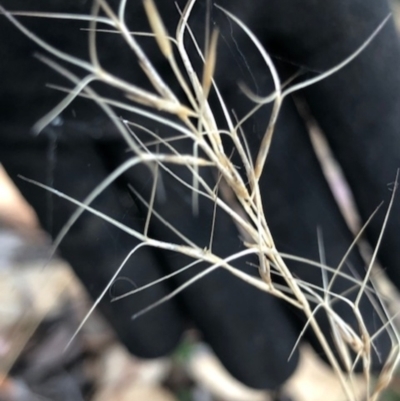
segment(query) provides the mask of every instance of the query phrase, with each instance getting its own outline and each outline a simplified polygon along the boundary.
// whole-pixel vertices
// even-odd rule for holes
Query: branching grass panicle
[[[109,289],[127,262],[142,247],[155,247],[183,254],[192,259],[191,263],[162,280],[191,268],[200,262],[204,262],[209,266],[163,299],[141,311],[136,317],[159,305],[216,269],[225,269],[251,285],[285,301],[304,313],[307,322],[298,340],[309,327],[313,330],[331,365],[339,378],[348,400],[355,401],[352,383],[355,366],[360,359],[368,385],[368,401],[375,400],[390,381],[399,358],[399,340],[393,321],[383,302],[375,305],[382,322],[382,330],[387,331],[392,339],[392,351],[374,384],[370,377],[374,338],[380,333],[369,333],[359,309],[361,295],[376,292],[371,281],[371,271],[393,203],[394,191],[374,254],[364,277],[354,277],[341,271],[348,253],[337,267],[326,266],[323,256],[320,263],[281,253],[276,247],[263,210],[263,196],[258,183],[262,174],[269,174],[264,169],[282,103],[288,95],[322,80],[337,72],[360,54],[376,36],[388,20],[389,15],[356,51],[340,64],[313,78],[294,84],[290,81],[282,84],[271,57],[249,28],[237,17],[220,6],[215,6],[249,38],[265,63],[265,71],[271,73],[275,91],[263,97],[253,94],[247,88],[242,89],[255,106],[246,116],[235,116],[222,96],[214,79],[214,71],[218,61],[218,29],[208,33],[204,52],[190,27],[190,17],[197,0],[189,0],[183,10],[176,9],[180,16],[174,37],[168,32],[153,0],[144,0],[143,5],[151,28],[150,32],[131,32],[125,22],[126,0],[121,0],[116,13],[105,0],[94,0],[91,15],[20,12],[10,12],[0,6],[0,12],[21,31],[44,50],[49,56],[35,55],[38,59],[64,76],[73,84],[72,88],[55,88],[66,92],[65,98],[35,125],[34,130],[38,134],[79,96],[92,99],[113,122],[133,155],[92,190],[82,202],[45,185],[25,179],[77,205],[77,209],[54,241],[53,252],[57,248],[74,223],[84,211],[89,211],[141,241],[127,256],[78,328],[78,332]],[[205,198],[216,209],[221,209],[230,216],[245,240],[246,249],[224,258],[213,253],[211,239],[209,249],[201,248],[180,232],[154,210],[154,199],[157,189],[158,175],[161,170],[175,178],[178,183],[192,189],[192,213],[199,213],[199,198]],[[148,165],[153,175],[154,183],[150,202],[142,200],[148,209],[144,232],[139,232],[91,207],[91,203],[123,173],[140,164]],[[55,48],[26,28],[18,19],[25,16],[85,21],[89,24],[89,61],[82,60]],[[128,82],[104,69],[100,62],[96,45],[100,25],[121,36],[135,55],[153,90],[144,89],[136,83]],[[186,105],[164,79],[137,39],[140,34],[153,37],[188,100]],[[272,103],[272,112],[256,157],[251,158],[243,125],[258,109]],[[294,276],[285,260],[297,260],[320,269],[324,286],[317,287]],[[176,136],[167,140],[157,133],[128,120],[122,120],[117,114],[117,109],[158,123],[176,132]],[[180,242],[171,243],[152,238],[148,229],[150,219],[157,219],[174,231]],[[258,255],[259,279],[235,268],[231,262],[250,254]],[[357,332],[333,310],[333,304],[338,300],[348,303],[357,319],[359,328]],[[90,85],[97,80],[121,91],[128,101],[124,102],[99,95]],[[349,280],[352,289],[359,294],[354,302],[333,291],[333,284],[338,276]],[[329,319],[336,349],[332,350],[315,317],[317,310],[324,310]],[[212,92],[218,100],[227,129],[220,129],[209,99]],[[188,39],[194,47],[203,63],[202,74],[198,74],[187,49]],[[240,166],[234,165],[222,139],[223,135],[228,136],[240,158]],[[190,171],[192,182],[185,182],[170,169],[170,165],[180,165]],[[217,170],[217,186],[211,186],[202,178],[201,169]],[[180,137],[191,141],[192,153],[182,154],[174,144]],[[58,62],[63,62],[80,68],[83,74],[80,78]],[[149,143],[142,142],[134,132],[139,129],[148,130]],[[161,144],[167,152],[154,152],[149,144]],[[127,296],[146,289],[158,281],[123,295]],[[285,285],[275,283],[274,275],[280,275]],[[348,251],[355,246],[358,236]]]

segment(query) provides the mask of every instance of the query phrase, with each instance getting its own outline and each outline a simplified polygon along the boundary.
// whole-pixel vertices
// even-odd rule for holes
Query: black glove
[[[0,111],[1,115],[0,160],[27,200],[35,209],[44,228],[55,237],[77,206],[18,178],[18,174],[46,184],[81,201],[101,180],[131,156],[114,126],[91,100],[77,99],[37,137],[29,131],[33,124],[65,95],[43,86],[47,82],[70,86],[61,76],[30,57],[35,50],[44,53],[4,18],[0,22],[0,36],[7,39],[0,43]],[[201,279],[169,301],[132,321],[131,316],[165,296],[206,267],[200,263],[189,270],[145,291],[111,304],[108,294],[99,306],[129,350],[140,357],[156,357],[173,351],[186,327],[196,327],[231,373],[249,386],[260,388],[277,388],[290,376],[296,367],[298,354],[288,357],[305,322],[305,317],[277,299],[252,287],[220,269]],[[400,139],[397,135],[400,119],[397,109],[400,104],[400,49],[391,20],[365,51],[353,62],[331,77],[301,92],[325,134],[350,184],[362,217],[366,220],[381,201],[391,197],[386,185],[394,180],[399,161]],[[321,171],[304,124],[291,99],[286,99],[279,118],[270,154],[260,183],[267,220],[279,251],[318,260],[317,226],[323,231],[327,265],[336,266],[350,245],[352,238]],[[367,0],[307,2],[297,4],[293,0],[253,1],[245,9],[242,1],[220,1],[222,5],[241,18],[255,33],[276,61],[282,74],[287,76],[300,69],[304,79],[324,71],[346,58],[364,42],[390,11],[386,3]],[[136,239],[86,211],[73,226],[60,246],[61,253],[71,264],[93,298],[98,297],[130,250],[139,243]],[[212,8],[211,20],[220,27],[216,81],[229,106],[242,117],[252,105],[237,84],[241,81],[262,97],[274,90],[269,73],[247,36],[218,9]],[[200,197],[199,216],[192,215],[192,193],[166,173],[159,170],[162,180],[153,208],[198,246],[209,248],[214,206]],[[142,233],[146,223],[147,208],[139,198],[150,200],[153,178],[148,166],[142,165],[129,170],[94,201],[93,207]],[[112,297],[132,289],[132,281],[139,287],[175,271],[193,260],[173,252],[143,247],[130,259],[112,289]],[[23,18],[22,23],[59,49],[87,59],[87,32],[81,30],[82,22]],[[98,44],[102,65],[124,79],[150,87],[134,56],[117,35],[99,33]],[[211,248],[218,256],[225,257],[244,248],[242,238],[228,215],[218,209]],[[395,241],[400,219],[398,201],[394,207],[379,255],[380,260],[395,283],[400,283],[399,273],[395,269],[400,257]],[[267,106],[243,125],[253,158],[257,151],[271,111]],[[168,65],[150,38],[142,38],[141,42],[165,79],[178,92]],[[131,1],[126,12],[128,25],[135,31],[149,31],[140,1]],[[41,2],[41,11],[89,13],[88,5],[66,1]],[[154,238],[182,244],[181,239],[153,215],[148,234]],[[288,261],[295,276],[322,286],[320,269]],[[122,111],[123,117],[156,131],[165,139],[177,134],[143,118]],[[366,296],[360,307],[372,334],[382,326]],[[171,34],[179,17],[172,2],[158,2]],[[352,252],[343,272],[365,276],[365,265],[357,252]],[[195,32],[203,32],[205,4],[199,2],[191,21]],[[367,229],[368,239],[375,245],[383,220],[378,215]],[[37,9],[23,0],[2,1],[4,7],[15,10]],[[349,307],[339,302],[334,309],[356,328],[357,324]],[[385,333],[375,340],[383,361],[390,348],[390,341]],[[257,270],[246,262],[257,264],[257,259],[247,258],[233,264],[242,270],[257,276]],[[193,146],[183,139],[173,143],[183,153],[190,154]],[[320,312],[316,317],[329,338],[330,326],[326,315]],[[352,285],[340,277],[333,288],[339,294]],[[172,171],[191,183],[189,170],[172,166]],[[211,183],[218,179],[212,169],[203,169],[204,179]],[[110,96],[120,95],[95,84],[94,88]],[[305,336],[319,351],[319,345],[311,332]],[[138,129],[141,140],[150,142],[149,135]],[[376,356],[374,366],[379,368],[380,362]]]

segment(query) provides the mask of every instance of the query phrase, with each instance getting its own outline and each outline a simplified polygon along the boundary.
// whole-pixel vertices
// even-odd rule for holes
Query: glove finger
[[[60,129],[45,132],[40,137],[34,137],[21,126],[1,130],[0,160],[28,202],[34,207],[44,228],[54,236],[60,231],[67,220],[75,212],[76,206],[31,184],[16,178],[19,174],[50,186],[81,201],[107,175],[107,171],[103,165],[91,142],[83,137],[68,140],[68,135]],[[61,254],[71,265],[91,295],[95,300],[101,294],[128,253],[138,244],[138,240],[105,222],[90,213],[85,212],[72,227],[60,246]],[[131,352],[141,357],[155,357],[169,353],[177,344],[185,327],[181,313],[173,302],[167,303],[136,322],[131,321],[132,314],[169,293],[169,289],[158,285],[150,292],[141,292],[134,300],[124,299],[115,303],[110,303],[110,294],[106,293],[99,307],[111,323],[118,335]],[[139,250],[126,264],[120,274],[123,279],[116,282],[112,289],[113,296],[132,288],[131,281],[137,286],[141,286],[160,278],[162,274],[158,266],[159,262],[152,249],[147,247]],[[123,194],[111,187],[95,200],[93,207],[134,229],[143,232],[143,219],[133,213],[134,207],[128,193]]]
[[[353,238],[326,182],[312,147],[310,139],[300,120],[292,103],[287,100],[287,108],[282,111],[269,158],[266,164],[266,172],[261,184],[263,193],[269,195],[264,201],[266,215],[279,251],[303,257],[315,261],[321,261],[334,268],[338,266],[352,242]],[[357,249],[353,249],[340,271],[359,282],[359,286],[347,278],[336,276],[330,284],[333,274],[327,271],[325,284],[322,269],[288,261],[292,273],[297,277],[321,288],[320,294],[325,296],[323,289],[329,289],[335,294],[344,296],[351,304],[337,299],[330,305],[335,312],[358,333],[359,337],[364,337],[354,309],[358,309],[363,319],[367,331],[371,337],[385,325],[375,309],[374,303],[379,304],[379,300],[372,294],[363,294],[358,308],[353,304],[359,295],[361,282],[366,275],[366,266]],[[390,336],[385,332],[373,340],[377,351],[372,351],[372,369],[380,369],[391,348]],[[321,310],[316,315],[318,322],[332,349],[336,349],[332,334],[333,329],[327,314]],[[320,344],[313,334],[309,333],[308,338],[319,352]],[[318,242],[317,229],[322,235],[322,243]],[[320,252],[321,245],[323,250],[323,256]],[[336,296],[330,296],[331,301]]]
[[[202,337],[213,349],[226,368],[238,379],[251,387],[262,388],[277,388],[293,373],[298,361],[297,352],[289,362],[287,359],[296,338],[296,333],[283,305],[277,299],[246,284],[223,269],[219,268],[193,284],[177,295],[176,300],[183,311],[187,312],[190,324],[198,329]],[[155,196],[154,210],[188,239],[194,246],[211,251],[220,257],[225,258],[243,250],[243,243],[230,216],[218,208],[214,220],[214,206],[212,201],[199,197],[199,215],[193,215],[192,202],[192,191],[159,167],[159,178],[165,193],[159,194],[160,185]],[[142,205],[142,215],[147,214],[147,207],[140,199],[150,200],[153,183],[153,178],[147,165],[142,165],[129,170],[124,176],[125,181],[131,185],[138,195],[133,194],[138,206]],[[189,245],[153,214],[150,221],[149,233],[150,237],[176,244]],[[178,252],[160,251],[157,254],[165,274],[175,272],[181,267],[194,261]],[[211,264],[201,263],[174,277],[171,281],[175,288],[185,284],[195,276],[206,269]],[[104,155],[119,166],[127,155],[122,142],[112,148],[108,147],[104,151]],[[255,258],[245,257],[231,263],[238,268],[257,276],[257,270],[247,265],[248,262],[257,263]],[[167,165],[171,170],[183,180],[191,184],[192,174],[188,169],[171,165]],[[189,154],[192,148],[188,140],[174,143],[175,148],[183,154]],[[201,169],[202,176],[211,186],[215,185],[215,172],[210,169]],[[157,151],[164,152],[162,145]],[[275,332],[281,333],[278,339]]]
[[[400,105],[400,76],[398,68],[400,61],[400,47],[398,35],[391,21],[361,55],[345,69],[329,79],[306,91],[306,96],[313,113],[326,134],[335,156],[340,163],[350,185],[361,216],[365,221],[383,200],[387,206],[392,193],[388,189],[392,188],[400,161],[399,151],[400,139],[398,132],[400,117],[398,112]],[[398,234],[400,226],[400,203],[396,198],[378,255],[390,279],[400,288],[400,275],[398,267],[400,260],[400,253],[398,249]],[[382,207],[367,229],[367,238],[374,247],[382,228],[386,207]]]
[[[333,267],[337,267],[352,242],[353,237],[344,220],[328,186],[314,152],[306,129],[290,99],[285,99],[278,121],[271,147],[260,183],[263,196],[265,214],[278,250],[316,261],[320,259],[317,235],[317,228],[323,233],[326,263]],[[268,94],[275,89],[270,77],[266,76],[264,65],[251,53],[252,46],[239,34],[233,33],[235,41],[236,54],[222,50],[220,63],[225,66],[229,65],[230,74],[226,74],[223,68],[217,70],[217,81],[224,98],[229,100],[229,107],[234,109],[239,118],[247,113],[248,105],[244,96],[237,88],[237,77],[240,77],[249,88],[253,87],[255,81],[257,93]],[[247,139],[251,153],[255,159],[271,113],[271,108],[266,107],[242,126]],[[379,305],[379,301],[371,295],[371,300],[364,294],[360,299],[359,310],[365,321],[366,328],[370,336],[374,336],[382,327],[383,323],[375,309],[375,302]],[[295,276],[323,289],[322,272],[314,267],[288,261],[289,266]],[[385,332],[373,338],[376,349],[372,351],[372,369],[379,369],[390,351],[391,343],[389,335]],[[359,280],[365,276],[365,263],[355,249],[347,259],[341,272]],[[361,336],[359,323],[351,305],[342,301],[336,301],[332,308]],[[355,302],[359,292],[357,288],[349,292],[355,283],[342,277],[336,277],[331,289],[335,294],[345,294],[350,302]],[[324,334],[329,341],[331,348],[336,349],[331,335],[332,327],[326,314],[321,310],[316,316]],[[331,108],[335,109],[334,96],[338,99],[339,93],[331,86]],[[244,73],[243,60],[251,61],[251,70]],[[314,346],[319,349],[319,343],[311,333],[308,337]],[[286,66],[279,69],[283,76],[287,70]],[[332,279],[332,274],[327,274],[327,280]],[[305,324],[302,318],[300,328]],[[323,99],[319,98],[319,102],[323,104]]]

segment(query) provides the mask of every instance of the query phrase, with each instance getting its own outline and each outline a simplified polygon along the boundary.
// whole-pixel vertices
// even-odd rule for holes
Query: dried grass
[[[35,125],[36,134],[44,128],[79,95],[93,100],[113,122],[134,155],[105,179],[81,202],[42,184],[25,179],[77,205],[77,209],[54,242],[54,251],[82,212],[89,211],[139,240],[140,244],[132,250],[117,270],[77,331],[77,333],[109,289],[127,261],[142,247],[160,248],[183,254],[194,261],[173,275],[190,268],[200,261],[208,263],[208,267],[163,299],[141,311],[136,317],[165,302],[198,280],[217,269],[225,269],[251,285],[289,303],[304,313],[307,320],[306,328],[311,327],[341,383],[348,400],[355,400],[352,384],[355,365],[361,359],[368,386],[368,400],[375,400],[390,381],[399,358],[399,338],[390,316],[382,302],[375,307],[382,320],[382,330],[387,331],[392,341],[392,350],[375,382],[371,381],[371,363],[374,350],[373,342],[378,333],[369,333],[359,309],[362,294],[376,292],[371,281],[371,271],[393,203],[392,197],[374,254],[363,278],[356,278],[341,272],[347,253],[339,265],[332,269],[324,264],[281,253],[276,247],[264,213],[259,181],[264,169],[279,112],[284,98],[296,91],[316,83],[337,72],[361,53],[376,36],[389,18],[385,19],[362,45],[342,63],[311,79],[292,85],[288,82],[283,85],[268,53],[250,30],[240,19],[221,7],[216,6],[248,36],[265,62],[265,68],[273,76],[274,92],[263,98],[245,91],[255,105],[252,111],[237,122],[225,102],[214,79],[214,71],[218,58],[218,31],[208,32],[205,52],[201,50],[189,25],[189,18],[197,0],[189,0],[184,10],[179,10],[181,17],[174,37],[169,36],[153,0],[144,0],[144,6],[152,32],[131,34],[125,22],[125,11],[127,0],[120,0],[118,12],[114,13],[105,0],[94,0],[91,15],[9,12],[0,6],[0,12],[21,31],[55,58],[81,68],[86,75],[78,77],[49,57],[37,55],[40,60],[67,78],[75,85],[73,89],[56,88],[67,92],[65,99]],[[154,184],[144,232],[138,232],[90,206],[92,201],[126,171],[141,163],[151,166],[156,184],[159,169],[162,169],[193,192],[193,212],[198,214],[198,201],[201,196],[229,215],[245,239],[246,249],[224,258],[214,254],[211,248],[202,249],[175,229],[153,210],[154,195],[158,187]],[[16,16],[25,16],[88,21],[90,63],[79,59],[51,46],[20,23]],[[154,90],[148,91],[133,83],[127,82],[105,70],[99,62],[96,45],[96,37],[99,24],[106,25],[121,36],[136,56]],[[192,141],[193,154],[180,154],[172,141],[163,139],[155,132],[150,132],[153,143],[163,144],[169,153],[154,153],[135,134],[136,125],[116,117],[115,107],[157,122],[177,132],[178,136]],[[157,70],[135,37],[139,34],[153,37],[188,99],[188,104],[183,104]],[[257,155],[254,161],[250,156],[242,129],[244,121],[266,104],[273,104],[272,113]],[[286,263],[287,259],[300,261],[315,266],[321,270],[324,280],[321,289],[294,276]],[[163,242],[149,236],[147,227],[151,218],[156,218],[176,233],[182,239],[180,243]],[[260,278],[256,278],[235,268],[231,262],[250,254],[258,255]],[[90,86],[96,80],[120,90],[129,101],[121,102],[98,95]],[[349,280],[359,293],[353,302],[332,290],[334,282],[338,276]],[[358,331],[354,330],[345,320],[334,311],[332,304],[338,299],[349,304],[358,323]],[[323,309],[328,316],[336,347],[336,353],[331,348],[315,317],[316,311]],[[246,182],[227,154],[221,136],[228,135],[241,159],[241,167],[246,175]],[[188,36],[204,63],[203,73],[200,78],[195,71],[185,45]],[[228,130],[220,130],[208,99],[211,91],[217,95]],[[199,172],[206,167],[217,171],[220,178],[215,189],[206,183]],[[189,170],[192,177],[192,183],[184,182],[167,167],[171,165],[182,165]],[[277,285],[271,277],[275,274],[282,278],[286,285]],[[153,283],[123,296],[147,289]],[[329,281],[326,272],[334,272]]]

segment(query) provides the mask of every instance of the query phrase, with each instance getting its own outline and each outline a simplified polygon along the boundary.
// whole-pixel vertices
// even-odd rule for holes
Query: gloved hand
[[[48,82],[70,87],[64,78],[31,57],[34,51],[43,52],[4,18],[0,20],[0,46],[0,111],[1,115],[0,160],[29,203],[35,208],[43,227],[55,237],[77,206],[20,179],[19,175],[41,182],[80,200],[111,172],[131,156],[114,126],[92,101],[78,98],[37,137],[30,132],[31,126],[65,95],[43,85]],[[231,373],[247,385],[258,388],[275,388],[280,386],[296,368],[298,354],[288,357],[305,322],[305,317],[283,302],[246,284],[222,269],[212,272],[163,304],[133,321],[131,316],[167,295],[206,267],[200,263],[185,272],[133,296],[112,303],[108,293],[99,306],[127,348],[136,356],[153,358],[174,350],[186,327],[196,327]],[[400,162],[399,114],[400,98],[400,48],[391,20],[358,58],[331,77],[300,92],[325,133],[351,187],[362,218],[366,220],[380,203],[391,196],[386,185],[393,181]],[[282,107],[271,149],[260,183],[267,220],[279,251],[319,261],[317,227],[323,232],[326,263],[336,267],[351,243],[352,237],[328,187],[312,147],[305,125],[289,97]],[[300,69],[303,73],[300,80],[323,72],[346,58],[364,42],[389,12],[387,3],[362,0],[316,2],[312,1],[275,0],[264,2],[253,0],[245,6],[241,1],[221,1],[221,5],[239,17],[249,26],[271,54],[281,74],[287,76]],[[86,211],[72,227],[59,248],[94,299],[98,297],[128,253],[138,244],[138,240]],[[160,179],[153,209],[199,247],[208,248],[223,258],[245,248],[240,234],[228,215],[219,209],[214,220],[214,204],[201,198],[198,216],[192,213],[192,192],[159,168]],[[228,105],[241,118],[252,104],[237,84],[242,82],[261,97],[274,90],[270,74],[251,41],[224,13],[213,7],[209,18],[221,29],[215,79]],[[147,164],[131,168],[93,202],[93,207],[142,233],[146,225],[147,207],[140,199],[151,200],[153,175]],[[127,263],[111,290],[112,297],[159,279],[193,261],[172,251],[143,247]],[[85,23],[74,21],[23,18],[22,23],[57,48],[87,59],[87,32],[79,30]],[[127,81],[151,88],[135,58],[121,38],[113,34],[98,34],[98,48],[102,65]],[[396,284],[400,283],[397,267],[400,257],[396,241],[400,220],[398,201],[394,207],[379,254],[380,261]],[[256,156],[271,110],[265,106],[242,126],[252,155]],[[168,65],[151,38],[138,38],[157,67],[175,92],[179,90]],[[40,11],[81,13],[90,11],[89,4],[62,0],[41,2]],[[149,31],[140,1],[131,1],[126,10],[127,25],[136,31]],[[147,231],[151,237],[177,243],[184,241],[153,215]],[[295,276],[314,284],[322,286],[321,269],[287,261]],[[156,131],[163,138],[174,137],[176,133],[144,118],[121,111],[124,118]],[[369,300],[365,296],[360,306],[371,334],[382,326]],[[159,2],[158,7],[171,34],[179,18],[172,2]],[[365,264],[357,252],[353,251],[343,272],[365,276]],[[191,20],[194,32],[204,32],[205,2],[199,2]],[[23,0],[2,1],[6,9],[35,11],[39,6]],[[382,224],[382,213],[366,229],[368,240],[375,245]],[[238,268],[255,276],[257,259],[247,258],[233,263]],[[340,301],[335,308],[344,319],[358,327],[350,308]],[[389,353],[390,340],[383,334],[376,339],[376,345],[383,357]],[[183,153],[192,154],[190,141],[176,140],[173,145]],[[325,334],[330,338],[330,326],[326,315],[318,313],[317,318]],[[218,179],[212,169],[202,169],[203,178],[212,186]],[[347,280],[338,278],[333,290],[340,294],[351,286]],[[192,179],[187,169],[171,166],[173,171],[189,183]],[[120,96],[116,91],[94,84],[94,88],[108,96]],[[145,143],[154,140],[144,131],[136,128],[136,132]],[[306,333],[305,339],[320,349],[313,333]],[[149,145],[153,151],[166,151],[165,145]],[[381,365],[377,356],[374,361],[376,367]]]

